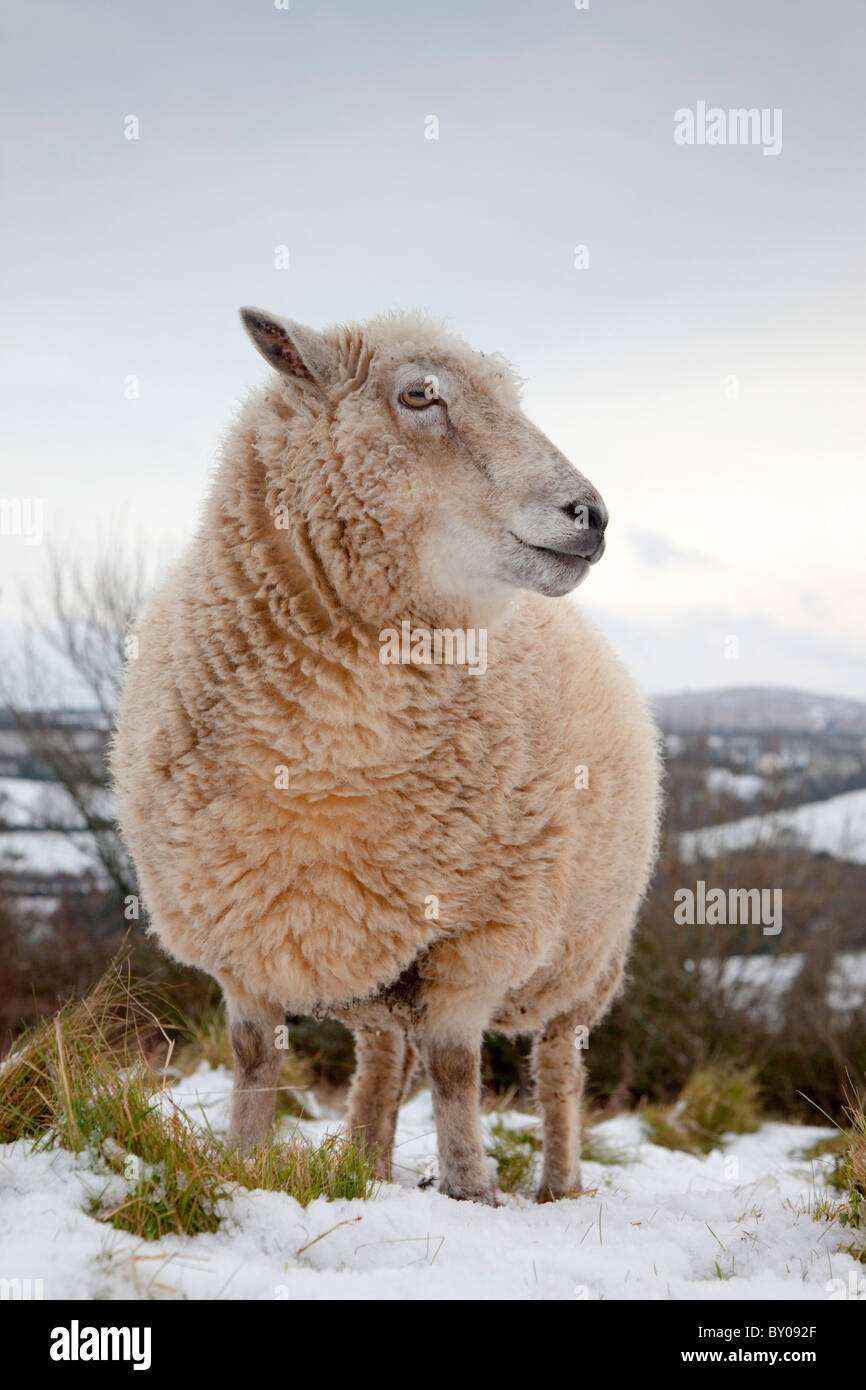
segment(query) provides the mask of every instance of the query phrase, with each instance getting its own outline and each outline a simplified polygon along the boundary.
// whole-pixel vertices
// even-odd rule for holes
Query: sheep
[[[643,700],[617,657],[567,596],[603,555],[607,512],[599,492],[522,413],[517,378],[503,357],[479,353],[422,315],[396,314],[320,332],[258,309],[243,309],[242,323],[274,372],[246,401],[227,439],[198,531],[186,553],[151,597],[137,629],[139,657],[128,664],[111,755],[120,823],[136,867],[152,930],[174,958],[210,973],[223,989],[235,1062],[230,1138],[246,1151],[266,1142],[272,1124],[285,1014],[341,1019],[355,1032],[356,1068],[349,1095],[348,1131],[374,1155],[378,1175],[389,1176],[397,1113],[421,1056],[434,1101],[441,1193],[495,1205],[480,1125],[480,1055],[485,1031],[530,1036],[545,1147],[538,1201],[579,1193],[580,1103],[585,1042],[620,987],[632,929],[655,857],[659,792],[658,738]],[[454,635],[485,633],[485,664],[461,662]],[[437,663],[417,633],[446,633],[452,646]]]

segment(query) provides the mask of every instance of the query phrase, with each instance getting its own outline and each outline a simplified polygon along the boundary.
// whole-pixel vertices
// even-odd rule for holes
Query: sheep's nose
[[[604,532],[609,520],[607,509],[600,497],[591,502],[581,499],[565,506],[564,510],[571,518],[577,534],[575,552],[593,563],[597,562],[604,552],[605,544]]]
[[[609,520],[608,511],[603,501],[599,498],[596,502],[589,503],[582,499],[566,504],[564,510],[573,517],[578,528],[594,529],[603,535]]]

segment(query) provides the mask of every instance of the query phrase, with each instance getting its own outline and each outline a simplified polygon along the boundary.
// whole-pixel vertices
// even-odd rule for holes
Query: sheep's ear
[[[244,307],[239,312],[245,328],[256,347],[269,364],[282,374],[325,384],[330,374],[330,353],[322,337],[313,330],[297,323],[252,307]]]

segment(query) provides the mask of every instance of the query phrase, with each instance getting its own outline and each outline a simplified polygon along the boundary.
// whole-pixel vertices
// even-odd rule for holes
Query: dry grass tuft
[[[287,1143],[275,1140],[247,1158],[189,1122],[165,1087],[165,1072],[155,1071],[146,1058],[154,1032],[164,1031],[140,987],[133,987],[122,969],[115,963],[85,999],[65,1007],[19,1040],[0,1068],[0,1142],[24,1141],[88,1154],[94,1171],[104,1179],[100,1190],[90,1197],[88,1209],[96,1218],[150,1240],[171,1233],[191,1235],[216,1229],[225,1213],[225,1203],[240,1189],[266,1188],[285,1192],[304,1205],[317,1198],[366,1198],[373,1190],[372,1160],[341,1136],[327,1136],[318,1147],[297,1135]]]
[[[644,1107],[642,1116],[650,1139],[656,1144],[697,1154],[706,1153],[719,1146],[725,1133],[754,1133],[761,1125],[760,1092],[754,1069],[740,1067],[728,1061],[708,1066],[695,1073],[684,1087],[679,1100],[673,1106],[649,1105]]]

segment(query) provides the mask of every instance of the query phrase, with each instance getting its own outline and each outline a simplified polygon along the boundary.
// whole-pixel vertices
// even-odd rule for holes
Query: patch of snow
[[[73,829],[86,827],[81,814],[67,790],[57,781],[9,777],[0,777],[0,819],[6,826],[25,827],[51,823]],[[88,803],[102,817],[109,819],[113,816],[113,797],[106,788],[88,788]]]
[[[713,793],[725,793],[743,800],[748,800],[762,793],[765,786],[764,779],[756,774],[744,773],[735,773],[723,766],[707,769],[705,776],[705,783],[707,790]]]
[[[49,875],[59,873],[76,875],[99,874],[104,878],[92,836],[86,832],[73,832],[69,834],[56,831],[18,830],[0,833],[0,867],[13,872]]]
[[[699,964],[700,973],[710,982],[719,987],[731,1004],[745,1009],[774,1029],[782,1024],[781,999],[802,972],[805,956],[797,951],[776,955],[731,956],[720,959],[704,959]],[[860,1007],[866,999],[866,952],[840,953],[835,957],[828,981],[827,1001],[831,1009],[840,1014],[850,1012]]]
[[[728,853],[770,843],[792,843],[807,847],[814,852],[825,852],[854,863],[866,863],[866,789],[858,789],[822,801],[809,803],[787,810],[747,817],[720,825],[682,833],[679,840],[680,854],[684,862],[692,862],[700,856],[716,858]]]

